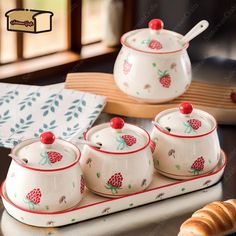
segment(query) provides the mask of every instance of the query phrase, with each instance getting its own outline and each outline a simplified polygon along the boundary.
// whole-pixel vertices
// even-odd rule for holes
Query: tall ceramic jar
[[[190,59],[186,50],[189,44],[187,43],[183,44],[179,43],[183,36],[175,32],[163,29],[163,22],[157,18],[149,22],[149,28],[134,30],[123,35],[121,39],[122,47],[114,66],[114,78],[117,85],[123,92],[143,102],[158,103],[169,101],[183,94],[188,88],[191,82],[192,75]]]

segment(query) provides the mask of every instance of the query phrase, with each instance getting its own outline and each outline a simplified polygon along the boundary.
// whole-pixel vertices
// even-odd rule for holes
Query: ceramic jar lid
[[[86,139],[92,142],[101,144],[100,150],[103,151],[115,153],[124,153],[141,149],[149,143],[149,136],[147,132],[137,126],[125,123],[124,120],[118,117],[114,117],[116,118],[111,119],[109,123],[102,124],[94,127],[88,131],[86,135]]]
[[[139,51],[150,53],[168,53],[180,50],[186,47],[187,47],[188,44],[183,45],[178,41],[183,37],[181,34],[175,33],[175,32],[163,29],[164,25],[162,21],[159,19],[154,19],[149,22],[149,28],[140,29],[129,32],[123,35],[121,39],[122,44],[133,49],[135,49]]]
[[[15,154],[17,157],[23,160],[26,160],[27,166],[35,168],[44,169],[55,169],[67,166],[73,163],[77,158],[74,146],[66,141],[60,139],[56,139],[53,133],[49,132],[45,132],[41,134],[40,139],[35,139],[23,141],[27,143],[23,147],[18,149]]]
[[[189,136],[196,136],[205,134],[209,132],[215,128],[216,126],[216,122],[213,116],[212,116],[206,112],[203,111],[198,109],[193,109],[193,107],[190,103],[186,102],[184,102],[179,105],[179,108],[169,109],[164,111],[160,113],[156,116],[155,120],[160,127],[164,128],[164,131],[169,132],[169,133],[174,135]]]

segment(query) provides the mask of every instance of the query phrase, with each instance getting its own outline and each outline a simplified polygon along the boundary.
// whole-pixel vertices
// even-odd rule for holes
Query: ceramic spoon
[[[103,146],[102,145],[101,143],[94,143],[90,141],[84,140],[79,140],[78,143],[81,144],[92,146],[96,148],[100,148],[99,149]]]
[[[180,41],[181,44],[183,45],[187,43],[197,36],[205,30],[209,25],[208,21],[204,20],[203,20],[198,23],[186,34],[184,36]]]
[[[19,162],[24,165],[25,165],[29,162],[28,161],[27,159],[21,159],[16,156],[12,154],[8,154],[9,158],[10,157],[17,162]]]
[[[160,129],[165,132],[170,132],[170,129],[166,128],[168,127],[165,128],[160,125],[157,121],[152,121],[152,123]]]

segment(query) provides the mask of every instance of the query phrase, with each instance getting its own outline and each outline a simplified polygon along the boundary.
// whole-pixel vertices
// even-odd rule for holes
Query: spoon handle
[[[197,36],[205,30],[209,25],[208,21],[204,20],[203,20],[198,23],[186,34],[184,36],[180,41],[181,44],[185,44],[187,43]]]
[[[17,162],[19,162],[24,165],[25,165],[28,163],[26,162],[23,160],[22,160],[14,155],[10,153],[10,154],[7,155]]]
[[[97,148],[101,148],[101,145],[100,145],[96,143],[91,142],[86,140],[79,140],[78,143],[81,144],[92,146]]]
[[[156,126],[160,129],[165,132],[169,132],[166,128],[162,127],[158,122],[154,121],[152,121],[152,124]]]

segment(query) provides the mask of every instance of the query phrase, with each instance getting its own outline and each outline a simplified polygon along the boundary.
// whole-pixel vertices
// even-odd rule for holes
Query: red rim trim
[[[125,123],[131,126],[135,127],[142,130],[147,136],[148,138],[147,143],[142,147],[138,149],[132,151],[124,152],[112,152],[99,149],[90,145],[87,145],[94,150],[98,151],[99,152],[107,154],[120,155],[130,154],[138,152],[144,149],[149,145],[151,140],[150,137],[149,133],[144,129],[140,127],[127,123]],[[84,139],[87,140],[87,134],[92,128],[88,130],[84,133]],[[95,127],[99,126],[98,124],[97,126],[93,126]],[[109,124],[108,122],[107,124]]]
[[[160,174],[162,173],[167,174],[171,176],[184,177],[189,178],[194,176],[191,175],[180,175],[174,174],[167,172],[159,170],[155,168]],[[211,173],[211,171],[209,171],[203,174],[198,175],[195,177],[201,177],[207,174]],[[213,168],[214,170],[216,168],[218,164]],[[170,176],[169,178],[171,178]]]
[[[121,44],[126,47],[139,52],[150,54],[171,54],[179,52],[188,48],[189,44],[190,43],[187,43],[181,48],[177,50],[164,52],[150,52],[142,50],[136,48],[131,46],[125,42],[125,39],[128,37],[126,36],[132,32],[131,30],[130,32],[128,32],[123,35],[122,36],[120,40]],[[182,36],[182,35],[175,33],[173,34],[177,34],[175,35],[179,36],[177,35],[181,36]]]
[[[5,180],[2,182],[0,190],[0,196],[11,205],[17,208],[18,209],[29,213],[46,215],[63,214],[69,212],[75,211],[81,209],[101,204],[107,202],[114,201],[119,199],[124,198],[128,196],[132,196],[159,189],[165,188],[171,186],[178,185],[178,184],[187,182],[203,178],[209,176],[214,175],[219,172],[223,169],[225,168],[227,161],[227,157],[224,151],[222,149],[221,151],[223,159],[224,157],[224,162],[221,168],[210,173],[205,175],[192,178],[191,179],[183,180],[173,183],[165,185],[160,187],[144,190],[144,191],[131,194],[116,198],[104,200],[105,201],[98,202],[91,204],[75,208],[62,211],[56,212],[36,212],[28,210],[22,208],[17,206],[8,199],[3,193],[3,186],[5,182]]]
[[[184,138],[196,138],[206,136],[213,132],[215,129],[216,131],[217,125],[214,127],[213,128],[213,129],[206,133],[198,135],[184,136],[186,135],[179,135],[170,133],[163,130],[162,130],[154,124],[155,128],[156,128],[161,132],[165,134],[173,137]]]
[[[72,143],[68,141],[62,140],[63,141],[68,143],[73,146],[74,146],[74,147],[79,153],[79,155],[77,155],[75,161],[70,164],[69,165],[58,168],[52,169],[42,169],[29,166],[24,165],[14,159],[11,161],[13,161],[22,167],[27,169],[41,172],[51,172],[64,170],[69,168],[77,164],[79,161],[81,157],[81,152],[79,148],[75,145]],[[11,150],[11,154],[12,154],[19,144],[18,144]],[[22,142],[25,142],[31,140],[38,140],[37,138],[35,139],[27,139]]]

